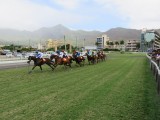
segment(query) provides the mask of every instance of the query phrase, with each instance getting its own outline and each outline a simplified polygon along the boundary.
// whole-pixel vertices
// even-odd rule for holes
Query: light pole
[[[64,36],[64,42],[65,52],[66,50],[66,45],[65,34]]]
[[[84,37],[83,46],[84,48],[85,46],[85,39]]]
[[[78,51],[78,46],[77,37],[76,35],[76,48]]]

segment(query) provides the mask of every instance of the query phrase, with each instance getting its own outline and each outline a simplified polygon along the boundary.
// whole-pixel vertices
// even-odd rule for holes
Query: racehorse
[[[93,55],[91,56],[86,53],[86,54],[89,64],[91,63],[94,64],[98,62],[97,60],[97,56],[95,55]]]
[[[29,62],[28,60],[27,63],[30,63],[32,59],[34,61],[34,65],[32,69],[33,71],[35,67],[38,66],[39,66],[41,70],[42,72],[42,67],[41,66],[44,64],[46,64],[53,69],[51,70],[55,70],[54,69],[53,65],[52,67],[53,63],[49,58],[37,58],[34,56],[29,56],[28,58]],[[31,73],[31,72],[32,71],[28,72]]]
[[[54,54],[50,56],[50,58],[51,62],[54,58],[55,59],[54,66],[55,67],[57,67],[59,65],[64,65],[65,69],[67,65],[68,66],[71,67],[72,57],[71,56],[69,57],[62,58],[57,55]]]
[[[98,56],[98,60],[105,61],[106,59],[106,54],[104,54],[100,52],[97,53]]]
[[[84,56],[81,56],[77,57],[74,52],[72,55],[73,56],[73,60],[78,64],[81,66],[83,65],[84,67],[85,60]]]

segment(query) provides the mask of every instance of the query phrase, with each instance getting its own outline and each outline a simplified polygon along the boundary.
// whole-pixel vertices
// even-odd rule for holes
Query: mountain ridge
[[[112,41],[127,40],[132,40],[132,39],[136,40],[140,40],[141,32],[141,30],[124,28],[120,27],[114,28],[112,28],[104,32],[97,31],[95,30],[91,31],[79,30],[72,30],[60,24],[52,27],[43,27],[37,30],[30,32],[32,31],[28,31],[24,30],[23,31],[12,29],[0,29],[0,44],[4,43],[17,44],[28,44],[28,41],[31,41],[32,44],[36,44],[40,42],[45,43],[47,39],[60,40],[64,40],[64,35],[66,39],[71,41],[75,44],[76,40],[81,46],[83,43],[85,39],[85,45],[94,45],[97,37],[99,37],[103,34],[107,34],[107,35]],[[156,29],[159,33],[160,33],[160,29]]]

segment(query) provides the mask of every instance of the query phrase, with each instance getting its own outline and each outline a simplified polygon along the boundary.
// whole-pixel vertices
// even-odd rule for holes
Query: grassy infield
[[[32,74],[27,74],[28,71],[27,68],[20,68],[0,71],[0,120],[24,120],[22,119],[29,120],[35,119],[39,120],[43,119],[44,120],[50,119],[48,120],[65,120],[72,119],[77,120],[82,119],[89,120],[87,119],[96,120],[160,120],[160,96],[157,95],[156,88],[156,84],[151,72],[149,68],[149,65],[145,55],[135,54],[111,54],[106,62],[103,62],[96,65],[86,65],[83,67],[77,67],[73,65],[72,71],[68,68],[66,72],[60,65],[53,73],[48,66],[43,66],[43,72],[40,72],[39,68],[36,68]]]

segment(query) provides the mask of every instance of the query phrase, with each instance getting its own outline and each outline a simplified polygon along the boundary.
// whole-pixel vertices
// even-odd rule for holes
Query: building
[[[142,31],[141,36],[141,40],[140,47],[141,51],[147,51],[147,49],[151,48],[152,49],[156,49],[160,48],[160,35],[157,31],[153,30],[144,30],[146,31]]]
[[[72,42],[68,40],[69,41],[64,40],[66,41],[58,40],[48,39],[46,43],[46,49],[53,48],[54,48],[55,51],[57,51],[57,47],[60,46],[61,46],[65,45],[65,49],[66,51],[66,46],[68,43],[69,47],[69,52],[73,51],[72,50]]]
[[[56,49],[54,50],[57,51],[57,47],[60,45],[63,45],[63,42],[59,40],[58,42],[58,40],[48,39],[46,43],[46,47],[47,49],[52,48]]]
[[[138,50],[137,45],[138,43],[139,45],[139,41],[135,40],[130,40],[126,41],[126,44],[125,49],[128,51],[137,51]]]
[[[100,37],[97,37],[97,42],[96,40],[97,45],[97,49],[103,49],[107,47],[107,41],[109,41],[109,37],[105,34]]]

